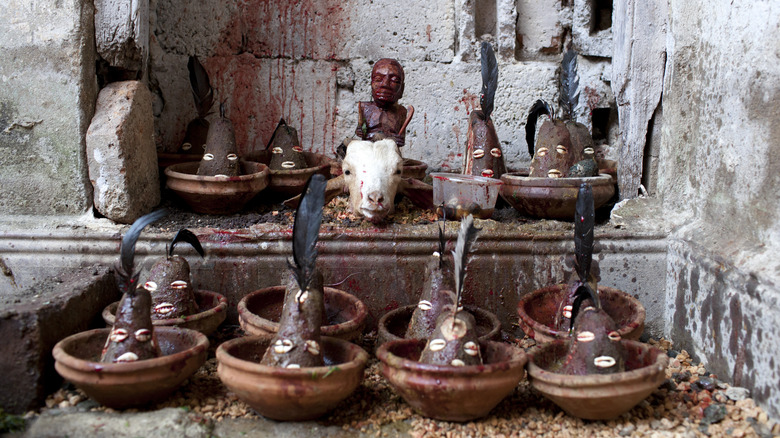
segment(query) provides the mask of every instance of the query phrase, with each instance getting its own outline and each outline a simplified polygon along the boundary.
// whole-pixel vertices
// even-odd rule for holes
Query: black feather
[[[597,307],[600,307],[597,294],[592,289],[589,284],[583,283],[578,286],[575,292],[575,298],[572,304],[570,323],[570,331],[573,330],[575,320],[580,310],[582,303],[587,299],[591,299]]]
[[[446,220],[444,212],[444,209],[442,209],[442,217],[440,221],[438,221],[439,227],[439,245],[438,249],[439,257],[439,266],[440,270],[443,266],[443,262],[446,248],[446,239],[444,231],[446,224]]]
[[[177,243],[181,241],[189,243],[198,253],[201,257],[205,257],[204,251],[201,245],[197,236],[188,229],[181,229],[175,236],[171,242],[169,249],[169,257],[173,256],[174,248]]]
[[[535,139],[536,125],[538,117],[545,114],[549,116],[551,119],[554,118],[554,111],[550,105],[545,101],[540,99],[536,101],[529,112],[525,129],[526,129],[526,139],[529,155],[533,158],[535,151]]]
[[[455,251],[452,252],[454,259],[454,268],[456,295],[456,299],[455,314],[460,306],[460,302],[466,271],[466,262],[470,247],[476,239],[479,229],[473,225],[473,216],[470,215],[461,221],[461,225],[458,235]]]
[[[188,67],[192,94],[199,117],[203,118],[207,115],[213,104],[213,90],[210,84],[208,73],[199,61],[196,56],[190,56],[188,63]]]
[[[143,216],[135,221],[131,227],[125,234],[120,244],[120,258],[117,270],[118,282],[121,293],[134,293],[134,284],[137,280],[138,275],[134,273],[134,262],[135,246],[139,236],[142,231],[146,226],[169,213],[167,209],[160,209]]]
[[[487,42],[483,42],[481,48],[482,91],[481,92],[480,102],[482,111],[486,120],[488,120],[493,110],[495,94],[497,89],[498,71],[497,61],[491,44]]]
[[[574,237],[576,270],[579,278],[582,283],[586,283],[590,275],[594,241],[594,231],[595,219],[593,193],[591,185],[583,182],[580,186],[576,203],[574,220],[575,224],[575,232]]]
[[[303,192],[301,202],[296,212],[293,230],[293,262],[288,261],[288,265],[293,272],[301,291],[305,291],[312,279],[315,271],[317,254],[316,245],[318,238],[325,198],[326,178],[319,174],[315,174],[308,180]]]
[[[286,126],[286,121],[282,118],[280,118],[280,120],[277,125],[277,126],[272,134],[272,135],[266,146],[266,150],[272,145],[277,133],[281,127]]]
[[[562,60],[560,80],[561,84],[559,105],[562,111],[562,117],[567,120],[573,120],[574,111],[578,103],[579,97],[579,81],[577,73],[577,54],[573,49],[569,49],[564,55]]]

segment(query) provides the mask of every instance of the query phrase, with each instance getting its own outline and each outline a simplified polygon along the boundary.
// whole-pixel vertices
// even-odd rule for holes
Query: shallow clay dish
[[[219,325],[226,319],[227,299],[222,295],[214,292],[203,290],[198,290],[194,292],[199,310],[197,314],[189,315],[182,318],[174,318],[159,320],[153,320],[152,322],[155,327],[164,326],[175,326],[199,331],[207,336],[214,332]],[[118,302],[114,302],[106,307],[102,312],[102,316],[108,327],[113,326],[115,318]]]
[[[595,208],[602,206],[613,196],[615,190],[613,178],[605,173],[595,177],[575,178],[551,178],[529,177],[527,171],[504,173],[501,178],[502,184],[500,191],[501,197],[521,213],[528,216],[551,219],[573,220],[576,201],[580,184],[584,182],[590,183],[593,189],[594,203]]]
[[[402,339],[383,344],[377,351],[377,356],[381,362],[381,372],[407,403],[424,416],[446,421],[468,421],[485,416],[502,400],[513,391],[524,375],[527,358],[522,350],[509,344],[491,341],[480,342],[484,365],[458,367],[454,366],[421,364],[418,360],[427,340],[416,339]]]
[[[279,327],[279,323],[284,302],[285,286],[280,285],[261,289],[250,293],[240,300],[237,306],[238,310],[240,326],[250,335],[265,335],[277,333]],[[359,338],[365,325],[368,311],[364,303],[354,296],[341,290],[329,287],[324,287],[324,303],[328,324],[321,327],[321,335],[333,337],[351,341]]]
[[[384,314],[379,320],[376,344],[377,348],[384,343],[405,338],[404,337],[416,305],[408,305],[390,311]],[[495,340],[499,340],[501,326],[497,316],[490,312],[477,307],[467,305],[463,307],[475,317],[477,335],[480,341]]]
[[[321,174],[327,177],[330,177],[330,169],[332,160],[324,155],[305,151],[303,153],[305,161],[309,167],[303,169],[281,170],[275,170],[269,169],[270,175],[269,183],[264,194],[281,199],[286,199],[300,194],[309,178],[314,174]],[[269,166],[271,158],[270,152],[266,151],[260,151],[248,155],[249,159]]]
[[[519,324],[524,333],[533,338],[538,343],[545,343],[557,339],[568,338],[568,329],[558,330],[554,328],[554,324],[558,308],[566,293],[567,284],[558,284],[535,290],[523,296],[518,303]],[[641,303],[635,298],[620,290],[606,286],[598,285],[599,298],[603,309],[616,323],[622,339],[633,340],[638,340],[644,329],[646,313]]]
[[[107,328],[91,330],[70,336],[57,343],[53,350],[56,370],[62,377],[71,382],[89,396],[103,405],[116,409],[140,406],[165,399],[186,379],[192,375],[205,361],[209,344],[207,337],[198,331],[172,327],[155,327],[154,333],[163,353],[163,357],[124,363],[103,363],[98,361],[111,329]]]
[[[165,169],[166,185],[188,204],[193,211],[208,214],[230,214],[240,211],[248,201],[253,198],[268,185],[269,177],[269,170],[265,164],[247,161],[241,161],[242,175],[236,177],[212,176],[200,176],[196,174],[200,162],[188,162],[171,165]]]
[[[262,415],[271,419],[285,421],[299,421],[315,419],[327,412],[352,393],[362,381],[365,367],[369,356],[362,348],[341,339],[326,337],[321,338],[320,346],[326,365],[321,367],[308,367],[293,369],[266,366],[258,364],[273,337],[273,335],[237,338],[223,343],[217,348],[218,374],[223,383],[242,400]]]
[[[665,371],[668,361],[666,353],[661,350],[639,342],[626,340],[621,341],[627,351],[626,371],[617,374],[580,376],[555,373],[555,369],[567,355],[570,341],[560,339],[536,347],[529,352],[528,372],[531,385],[570,415],[585,419],[600,420],[613,419],[626,412],[657,389],[666,377]]]

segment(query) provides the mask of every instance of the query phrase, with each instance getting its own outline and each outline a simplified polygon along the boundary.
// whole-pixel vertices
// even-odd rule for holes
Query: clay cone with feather
[[[280,119],[278,124],[267,147],[271,154],[269,166],[270,170],[284,170],[305,169],[307,165],[296,129],[286,124],[285,119]]]
[[[201,176],[225,176],[230,177],[240,175],[240,168],[234,129],[232,122],[226,117],[224,103],[220,107],[220,118],[212,123],[209,129],[206,144],[206,150],[202,158],[198,169],[197,174]]]
[[[293,262],[287,261],[293,275],[287,285],[279,329],[265,353],[260,363],[264,365],[288,368],[297,368],[323,366],[323,360],[320,345],[320,330],[324,312],[323,283],[322,276],[316,266],[317,250],[316,248],[324,203],[326,181],[323,175],[315,174],[310,178],[304,191],[302,201],[296,212],[293,233]]]
[[[187,127],[184,139],[180,148],[181,153],[201,155],[205,153],[208,132],[210,124],[206,118],[213,104],[213,90],[210,84],[208,73],[199,61],[196,56],[190,56],[188,63],[189,77],[194,101],[198,116],[189,123]]]
[[[203,258],[204,252],[197,237],[190,230],[182,229],[176,235],[170,245],[167,255],[152,266],[149,276],[144,286],[152,295],[152,318],[157,320],[184,317],[198,312],[198,307],[195,297],[190,272],[190,266],[185,258],[173,254],[176,244],[183,241],[190,243]]]
[[[150,291],[138,287],[138,281],[139,273],[135,272],[134,263],[135,244],[143,228],[166,214],[167,210],[158,210],[142,217],[135,221],[123,238],[120,247],[120,259],[115,269],[115,275],[119,289],[122,294],[115,317],[115,322],[104,347],[101,357],[101,362],[129,362],[153,358],[160,356],[160,350],[155,338],[150,314],[151,304]]]

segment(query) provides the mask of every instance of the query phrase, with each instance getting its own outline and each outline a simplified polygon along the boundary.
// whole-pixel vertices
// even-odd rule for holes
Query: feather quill
[[[293,261],[288,260],[288,265],[293,272],[301,291],[305,291],[312,280],[315,271],[317,254],[316,244],[318,239],[324,204],[326,182],[325,177],[319,174],[315,174],[309,180],[304,189],[300,205],[296,212],[293,230]]]
[[[579,88],[579,81],[577,71],[577,54],[573,49],[569,49],[564,55],[562,60],[560,81],[561,85],[559,105],[562,111],[564,119],[573,120],[574,111],[578,103],[580,91]]]
[[[471,246],[474,242],[480,229],[475,227],[473,223],[473,216],[471,214],[462,220],[455,249],[453,252],[456,296],[454,314],[456,314],[459,308],[466,271],[466,263],[468,254]]]
[[[480,102],[481,108],[486,121],[489,119],[494,107],[494,99],[497,88],[498,70],[497,61],[492,46],[489,42],[483,42],[481,46],[481,58],[482,88]]]
[[[190,56],[188,63],[188,67],[191,87],[193,97],[199,118],[203,118],[207,115],[213,104],[213,90],[210,84],[208,73],[199,61],[196,56]]]
[[[143,216],[135,221],[131,227],[125,234],[120,244],[120,260],[116,272],[118,284],[120,292],[132,294],[136,291],[134,285],[137,282],[138,274],[134,272],[134,262],[135,246],[139,236],[143,229],[151,223],[168,214],[168,209],[161,209]]]
[[[536,125],[538,117],[545,114],[549,116],[551,119],[554,118],[554,111],[550,105],[546,101],[539,99],[534,104],[529,112],[525,129],[526,131],[526,140],[529,154],[533,159],[535,152],[535,141]]]
[[[174,249],[175,245],[179,242],[186,242],[190,244],[198,253],[201,257],[205,257],[204,251],[201,245],[197,236],[188,229],[180,229],[171,242],[169,249],[169,257],[173,256]]]
[[[575,246],[575,267],[579,280],[575,294],[575,298],[572,304],[571,327],[573,327],[576,316],[583,301],[588,298],[592,299],[596,307],[600,308],[600,303],[597,295],[588,282],[591,268],[594,240],[595,213],[592,186],[587,183],[581,183],[576,203],[574,220],[575,224],[574,242]]]

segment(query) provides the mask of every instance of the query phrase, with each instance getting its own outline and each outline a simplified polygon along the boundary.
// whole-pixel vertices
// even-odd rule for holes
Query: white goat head
[[[353,213],[362,215],[372,222],[377,222],[382,220],[393,211],[395,195],[402,180],[403,161],[399,149],[394,141],[390,139],[383,139],[375,142],[356,140],[349,143],[342,164],[344,183],[350,194],[349,204]]]

